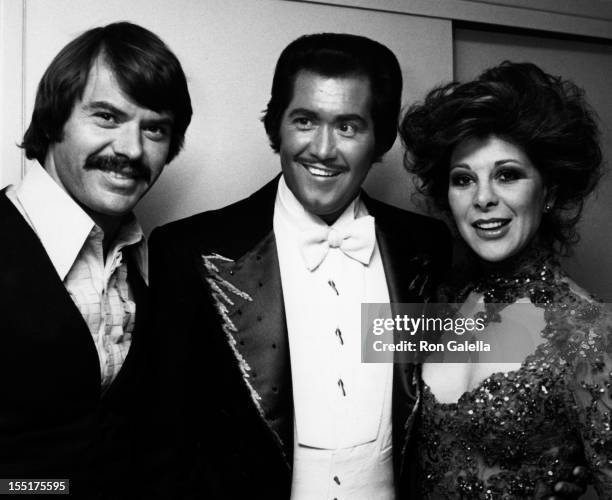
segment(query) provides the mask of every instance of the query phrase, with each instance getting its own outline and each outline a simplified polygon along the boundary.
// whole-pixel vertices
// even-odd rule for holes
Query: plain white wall
[[[548,37],[460,29],[455,31],[455,70],[456,78],[463,81],[474,77],[484,69],[497,64],[506,59],[514,61],[528,61],[539,65],[546,71],[572,80],[585,90],[587,99],[599,115],[602,134],[602,144],[608,172],[601,182],[595,197],[589,200],[584,210],[579,228],[582,239],[575,249],[575,256],[564,260],[564,267],[584,288],[608,301],[612,301],[612,176],[610,172],[612,153],[612,98],[610,92],[612,77],[612,43],[594,43]]]
[[[0,0],[0,187],[5,185],[18,182],[21,178],[23,163],[23,158],[20,151],[16,146],[21,140],[23,129],[23,74],[22,53],[23,15],[23,4],[21,0]]]
[[[294,0],[292,1],[319,3],[357,7],[367,9],[408,14],[419,16],[500,26],[525,28],[535,30],[585,36],[612,39],[612,2],[607,0],[439,0]]]
[[[146,231],[162,223],[205,210],[221,207],[246,196],[275,176],[280,170],[279,160],[269,147],[260,117],[267,103],[275,64],[283,48],[292,40],[305,33],[329,31],[363,34],[386,44],[396,53],[404,72],[404,101],[409,102],[421,96],[429,88],[452,77],[452,31],[450,21],[340,7],[276,0],[184,0],[169,2],[165,0],[25,0],[24,72],[25,124],[29,123],[38,81],[48,64],[61,47],[84,30],[118,20],[128,20],[143,25],[158,34],[179,57],[187,74],[195,115],[186,137],[185,149],[174,162],[167,167],[160,180],[140,204],[137,211]],[[412,182],[401,166],[401,150],[398,142],[382,164],[375,166],[367,182],[369,193],[400,206],[409,207]],[[15,177],[16,165],[2,165],[2,169],[13,169],[10,178]]]

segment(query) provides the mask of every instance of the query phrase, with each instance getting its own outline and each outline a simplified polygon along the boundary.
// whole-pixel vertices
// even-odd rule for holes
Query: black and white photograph
[[[115,500],[520,500],[612,500],[612,0],[0,0],[0,495]]]

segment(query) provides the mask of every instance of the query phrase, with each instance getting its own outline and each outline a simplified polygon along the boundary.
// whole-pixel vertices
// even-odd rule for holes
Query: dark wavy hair
[[[186,79],[178,59],[157,35],[142,27],[126,22],[118,22],[86,31],[63,48],[53,60],[45,72],[39,84],[31,122],[21,145],[29,159],[37,159],[43,166],[49,145],[61,141],[64,125],[70,116],[76,101],[82,98],[91,67],[99,56],[112,70],[122,91],[140,106],[159,112],[169,112],[173,117],[172,134],[167,162],[171,161],[179,152],[183,144],[185,132],[191,120],[192,110]]]
[[[282,117],[292,98],[295,79],[299,71],[308,71],[328,77],[365,76],[370,82],[372,101],[371,115],[373,120],[376,144],[375,154],[378,158],[388,151],[395,141],[397,134],[397,126],[401,103],[402,77],[399,64],[393,52],[385,46],[368,38],[350,34],[321,33],[302,36],[290,43],[282,52],[277,63],[273,80],[270,100],[262,119],[273,150],[278,153],[280,146],[280,126]]]
[[[448,190],[450,157],[455,147],[464,139],[497,136],[520,147],[542,175],[547,188],[553,190],[555,197],[554,205],[543,216],[538,235],[547,246],[566,252],[579,238],[575,228],[580,217],[586,196],[594,189],[602,173],[602,154],[599,141],[600,134],[595,113],[585,100],[583,90],[570,81],[546,73],[535,64],[504,62],[485,71],[475,80],[465,83],[452,83],[436,88],[429,92],[424,101],[408,108],[401,121],[400,135],[406,148],[404,163],[407,169],[419,177],[421,192],[430,198],[439,209],[448,212]]]

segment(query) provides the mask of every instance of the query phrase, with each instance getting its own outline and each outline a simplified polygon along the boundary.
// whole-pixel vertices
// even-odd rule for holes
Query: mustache
[[[148,182],[152,179],[150,169],[138,160],[131,160],[123,156],[97,155],[86,158],[84,169],[89,170],[98,170],[119,173],[137,178],[141,178]]]

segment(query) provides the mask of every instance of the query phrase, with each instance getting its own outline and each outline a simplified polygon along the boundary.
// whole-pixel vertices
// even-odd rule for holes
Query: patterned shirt
[[[35,164],[28,171],[21,184],[16,188],[10,187],[6,194],[38,236],[60,278],[88,326],[99,357],[102,390],[107,389],[118,373],[128,353],[134,328],[136,307],[130,287],[127,281],[127,252],[131,253],[146,282],[146,247],[143,232],[133,215],[129,216],[109,248],[105,260],[103,252],[104,233],[71,197],[53,180],[41,166]]]

